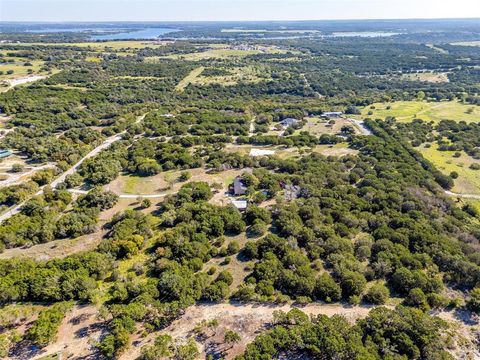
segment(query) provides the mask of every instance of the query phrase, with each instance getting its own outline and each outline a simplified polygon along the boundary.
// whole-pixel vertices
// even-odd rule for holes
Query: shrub
[[[385,304],[389,297],[389,291],[384,285],[380,284],[375,284],[370,288],[364,296],[364,300],[372,304],[380,305]]]

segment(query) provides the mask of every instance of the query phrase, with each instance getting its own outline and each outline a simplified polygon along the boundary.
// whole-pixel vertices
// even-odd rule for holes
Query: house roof
[[[242,210],[246,209],[248,204],[247,200],[232,200],[231,202],[237,209]]]

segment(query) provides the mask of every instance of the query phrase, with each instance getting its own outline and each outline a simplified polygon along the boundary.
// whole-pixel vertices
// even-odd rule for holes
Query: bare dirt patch
[[[255,337],[270,326],[273,319],[273,312],[276,310],[289,311],[293,305],[255,304],[225,303],[224,304],[201,304],[188,308],[183,316],[174,322],[163,331],[151,334],[143,339],[139,339],[125,354],[121,356],[119,360],[127,360],[134,359],[140,355],[142,346],[153,344],[155,337],[160,334],[168,334],[177,341],[181,341],[191,336],[196,336],[194,329],[201,321],[217,320],[219,324],[213,333],[207,334],[208,338],[195,337],[200,346],[202,353],[200,358],[204,358],[209,353],[222,353],[225,359],[231,359],[243,352],[247,344],[253,341]],[[299,309],[312,316],[322,314],[329,316],[342,313],[352,323],[359,318],[366,317],[372,307],[346,307],[339,305],[311,304]],[[240,335],[241,341],[231,347],[223,343],[223,337],[226,330],[233,330]]]
[[[92,305],[85,306],[75,306],[73,310],[68,313],[64,319],[57,333],[57,338],[55,342],[45,347],[41,352],[29,358],[33,360],[40,359],[48,355],[61,354],[62,359],[95,359],[99,357],[95,355],[95,352],[91,345],[92,340],[98,340],[105,330],[103,321],[97,319],[98,308]],[[14,359],[23,359],[26,357],[15,357]]]

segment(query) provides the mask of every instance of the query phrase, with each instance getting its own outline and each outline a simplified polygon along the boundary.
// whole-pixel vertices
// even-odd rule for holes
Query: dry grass
[[[416,81],[426,82],[433,83],[445,83],[449,82],[449,79],[447,73],[413,73],[411,74],[404,74],[400,77],[405,80]]]
[[[9,80],[24,77],[35,74],[40,74],[40,70],[44,63],[43,61],[39,60],[33,60],[14,57],[4,57],[4,59],[10,59],[15,61],[15,63],[0,63],[0,71],[4,73],[0,77],[0,81],[5,80]],[[26,66],[22,64],[28,62],[32,64],[32,66]],[[8,71],[13,71],[13,74],[7,74]]]
[[[329,124],[329,120],[324,120],[317,117],[309,117],[311,118],[306,118],[307,122],[305,126],[295,132],[296,135],[302,131],[307,131],[311,134],[315,136],[319,136],[323,134],[336,135],[340,133],[343,126],[350,126],[354,129],[356,134],[360,134],[360,132],[356,126],[350,120],[342,118],[334,119],[334,124]]]
[[[179,82],[175,88],[175,90],[179,92],[183,92],[186,87],[191,83],[194,82],[197,77],[201,75],[205,68],[202,66],[193,70],[183,79]]]
[[[220,84],[226,86],[230,86],[238,84],[239,82],[248,83],[257,83],[261,81],[265,81],[271,79],[270,74],[270,69],[264,66],[244,66],[242,67],[237,67],[226,69],[231,74],[220,76],[199,76],[193,79],[191,82],[198,85]]]
[[[219,45],[215,46],[210,46],[208,50],[186,54],[176,54],[165,56],[165,58],[176,59],[191,61],[197,61],[209,59],[219,59],[240,58],[252,55],[265,54],[284,54],[288,53],[288,51],[272,46],[265,46],[256,48],[248,49],[243,49],[227,45]]]

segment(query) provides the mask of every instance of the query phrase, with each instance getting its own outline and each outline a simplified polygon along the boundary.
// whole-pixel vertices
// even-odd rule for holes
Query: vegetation
[[[179,24],[182,30],[171,37],[192,39],[163,42],[139,41],[91,42],[80,32],[50,33],[20,32],[32,24],[4,25],[7,31],[1,33],[0,78],[8,91],[0,93],[2,132],[0,148],[12,150],[14,159],[4,158],[4,185],[0,190],[0,251],[0,357],[22,356],[21,342],[43,347],[54,342],[60,325],[72,305],[95,304],[105,333],[94,342],[93,357],[117,358],[129,348],[132,338],[164,329],[197,302],[247,301],[298,304],[348,303],[355,309],[374,304],[367,317],[353,325],[342,317],[308,316],[298,310],[275,314],[272,327],[258,336],[238,359],[306,358],[365,359],[449,359],[453,341],[448,323],[428,314],[428,310],[442,311],[447,307],[461,307],[467,314],[480,312],[479,208],[477,202],[450,198],[451,192],[478,194],[480,159],[479,95],[480,48],[461,44],[478,38],[478,24],[464,19],[461,27],[446,20],[442,22],[389,22],[403,34],[385,38],[337,37],[338,24],[292,23],[287,30],[268,22],[263,33],[251,25],[232,31],[229,24]],[[193,359],[199,356],[199,343],[213,327],[222,328],[214,339],[227,357],[252,336],[224,325],[220,317],[214,325],[205,323],[181,340],[160,333],[140,352],[143,360],[163,358]],[[77,238],[81,245],[55,259],[51,249]],[[22,74],[47,76],[22,87],[11,82]],[[380,21],[364,31],[384,31],[386,25]],[[48,257],[13,257],[28,253],[35,254],[41,248]],[[254,157],[256,151],[268,149],[276,154]],[[367,25],[341,23],[355,31]],[[34,309],[17,314],[16,306]],[[127,178],[129,186],[117,186]]]

